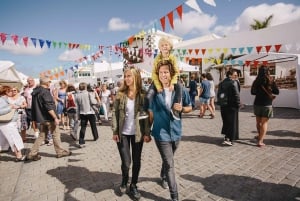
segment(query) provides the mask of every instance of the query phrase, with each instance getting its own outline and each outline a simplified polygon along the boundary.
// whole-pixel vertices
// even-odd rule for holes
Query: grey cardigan
[[[121,140],[121,137],[125,119],[126,107],[128,98],[127,95],[119,91],[114,102],[112,114],[112,125],[113,135],[119,135],[119,139]],[[135,99],[134,112],[134,118],[136,130],[135,133],[135,141],[139,143],[142,139],[144,135],[150,135],[149,118],[144,119],[140,120],[137,118],[140,112],[140,110],[139,110],[143,105],[144,101],[145,93],[137,94],[137,95]]]

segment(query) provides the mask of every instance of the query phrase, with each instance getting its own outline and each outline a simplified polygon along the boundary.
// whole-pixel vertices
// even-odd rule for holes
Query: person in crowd
[[[189,87],[189,93],[192,105],[193,110],[194,109],[196,108],[195,99],[195,98],[197,95],[198,94],[197,83],[195,79],[195,75],[193,73],[190,78]]]
[[[57,102],[57,109],[56,111],[59,116],[60,122],[61,120],[61,125],[63,126],[63,130],[69,130],[70,128],[68,124],[70,122],[67,120],[67,116],[65,114],[65,102],[66,96],[67,82],[65,80],[61,80],[59,83],[59,89],[56,89],[55,96],[54,96]]]
[[[102,124],[102,123],[99,111],[101,103],[100,97],[99,96],[95,88],[94,90],[90,84],[87,85],[87,90],[89,93],[91,98],[95,99],[96,101],[97,102],[93,101],[97,104],[93,104],[92,107],[93,111],[94,110],[96,117],[100,125]]]
[[[20,105],[10,104],[8,98],[13,96],[12,95],[12,88],[9,86],[5,85],[1,87],[0,92],[0,115],[4,115],[9,113],[12,109],[16,110],[16,112],[14,113],[13,117],[9,122],[5,123],[0,123],[0,135],[4,136],[0,139],[5,141],[7,142],[1,142],[2,145],[8,143],[11,149],[15,154],[15,161],[17,162],[26,160],[26,156],[22,154],[22,150],[24,146],[22,139],[17,128],[18,113],[17,110],[18,109],[20,108]]]
[[[25,110],[26,112],[27,124],[27,128],[31,127],[30,126],[30,125],[34,132],[34,138],[36,139],[39,135],[39,131],[37,127],[35,127],[36,123],[32,122],[31,111],[32,99],[32,95],[33,90],[36,86],[34,78],[30,77],[28,77],[27,80],[27,84],[28,84],[26,88],[25,87],[24,92],[23,94],[26,100],[27,105]]]
[[[153,83],[149,88],[148,93],[146,97],[146,107],[145,105],[146,111],[150,102],[152,102],[153,97],[156,92],[159,93],[163,92],[163,88],[159,80],[159,78],[157,72],[158,71],[157,67],[159,63],[165,61],[163,60],[167,60],[171,62],[173,66],[175,74],[172,78],[171,84],[169,89],[170,91],[174,91],[175,86],[179,88],[175,90],[175,101],[176,103],[180,103],[182,95],[182,89],[183,87],[179,79],[179,69],[177,65],[177,61],[175,56],[171,53],[173,48],[173,44],[170,38],[163,37],[159,40],[158,45],[160,52],[155,58],[152,70],[152,77]],[[170,111],[176,120],[180,120],[179,114],[178,111],[172,109],[171,111]],[[145,116],[144,112],[143,115]]]
[[[75,102],[76,91],[75,86],[72,84],[68,84],[66,92],[67,94],[65,103],[66,111],[68,116],[70,128],[70,135],[75,141],[77,140],[78,122],[78,118],[76,100]]]
[[[213,117],[215,113],[215,94],[216,96],[215,91],[215,86],[213,77],[211,73],[206,73],[207,80],[209,81],[210,85],[210,97],[209,104],[212,110],[211,117]]]
[[[98,138],[98,132],[96,124],[96,118],[95,113],[92,107],[93,104],[97,104],[95,97],[91,97],[91,96],[87,90],[87,84],[83,82],[79,84],[79,90],[75,98],[77,106],[78,120],[80,120],[80,125],[81,127],[79,137],[79,147],[81,148],[85,146],[85,134],[88,122],[91,126],[92,134],[95,142]]]
[[[100,95],[102,104],[104,111],[104,117],[105,121],[106,121],[110,120],[108,118],[110,110],[110,101],[111,91],[108,89],[106,88],[108,87],[106,83],[104,83],[103,85],[102,83],[101,97]]]
[[[50,131],[53,135],[53,140],[54,148],[56,153],[56,157],[59,158],[69,156],[73,153],[62,148],[61,139],[61,135],[59,129],[57,129],[60,121],[57,116],[56,111],[54,99],[51,94],[49,89],[51,81],[50,78],[45,76],[40,78],[40,85],[33,90],[32,95],[32,120],[40,124],[40,135],[35,141],[30,151],[27,156],[27,159],[30,160],[36,161],[41,159],[41,157],[38,153],[39,151],[39,147],[45,139],[45,135]]]
[[[210,83],[207,79],[206,74],[203,73],[201,76],[201,84],[199,90],[200,111],[199,118],[203,118],[205,114],[207,107],[211,114],[211,115],[212,120],[215,116],[215,114],[212,109],[212,108],[209,103],[210,103],[210,87],[211,87]]]
[[[275,98],[276,97],[272,94],[278,95],[279,94],[279,90],[274,80],[270,75],[269,67],[265,66],[260,66],[258,74],[251,87],[251,95],[255,95],[254,104],[254,113],[256,117],[256,126],[258,134],[255,138],[256,140],[257,138],[257,146],[261,147],[265,146],[264,141],[265,136],[267,132],[269,118],[273,116],[273,112],[272,103]]]
[[[140,105],[143,105],[144,99],[146,92],[142,88],[142,82],[139,70],[133,67],[124,69],[124,83],[118,91],[114,104],[112,115],[112,121],[113,139],[117,144],[118,150],[120,155],[121,161],[122,181],[120,186],[120,190],[123,194],[126,192],[129,176],[130,164],[131,166],[131,159],[133,163],[131,181],[129,189],[130,195],[136,200],[140,199],[141,195],[137,187],[138,179],[141,166],[141,157],[143,146],[143,142],[151,142],[149,120],[148,118],[139,120],[138,118]],[[130,154],[130,148],[131,146],[131,153]]]
[[[171,108],[178,111],[180,118],[182,113],[187,113],[192,111],[191,101],[187,90],[183,89],[182,95],[182,99],[179,103],[175,103],[175,92],[168,90],[172,84],[172,78],[176,76],[173,64],[173,61],[165,60],[157,64],[157,74],[159,78],[160,83],[163,88],[163,92],[155,94],[149,108],[149,113],[150,123],[153,123],[152,128],[152,135],[155,140],[156,145],[161,156],[162,161],[161,174],[162,187],[167,188],[166,181],[169,188],[170,194],[172,201],[178,201],[178,190],[176,181],[175,177],[174,156],[176,149],[177,151],[182,134],[182,120],[175,120],[170,112]]]
[[[224,136],[224,139],[223,144],[230,146],[232,146],[234,140],[238,140],[239,138],[238,114],[239,110],[240,102],[240,95],[237,82],[233,80],[233,75],[235,71],[234,69],[231,69],[226,72],[226,77],[223,81],[219,83],[218,90],[218,97],[220,97],[220,93],[224,92],[226,97],[227,97],[226,104],[222,105],[220,105],[221,111],[221,116],[223,124],[221,132]]]
[[[25,100],[24,96],[21,95],[17,87],[13,87],[12,90],[12,96],[8,97],[8,99],[9,103],[15,105],[19,106],[17,110],[18,114],[17,127],[21,135],[23,142],[27,141],[26,140],[26,131],[28,127],[27,126],[27,119],[25,109],[27,106],[26,100]]]

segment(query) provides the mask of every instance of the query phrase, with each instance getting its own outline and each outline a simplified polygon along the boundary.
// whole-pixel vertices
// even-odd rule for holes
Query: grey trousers
[[[175,152],[179,145],[179,141],[171,142],[161,141],[155,140],[156,145],[160,153],[162,159],[161,178],[162,178],[166,179],[168,183],[169,189],[171,195],[176,195],[178,194],[177,185],[175,177],[174,158],[174,156]]]

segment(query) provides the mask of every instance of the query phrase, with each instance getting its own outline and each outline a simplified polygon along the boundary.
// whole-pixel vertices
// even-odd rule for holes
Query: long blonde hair
[[[124,69],[124,74],[129,71],[132,73],[134,79],[133,80],[134,85],[133,87],[136,94],[141,93],[142,89],[142,81],[141,77],[140,70],[134,67],[129,67]],[[123,84],[121,86],[119,90],[120,93],[127,94],[129,91],[129,85],[128,87],[125,83],[124,84],[125,80],[123,80]]]

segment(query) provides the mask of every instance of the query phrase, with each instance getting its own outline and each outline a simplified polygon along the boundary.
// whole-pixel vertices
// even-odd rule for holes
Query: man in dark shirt
[[[45,135],[50,131],[53,135],[53,141],[55,150],[57,155],[56,157],[59,158],[66,156],[69,156],[73,153],[62,148],[61,144],[60,133],[57,128],[57,125],[59,125],[59,120],[57,117],[55,103],[49,89],[51,81],[48,77],[41,77],[40,80],[40,85],[33,90],[32,95],[32,121],[40,124],[40,136],[36,139],[34,144],[30,152],[27,157],[28,160],[36,161],[41,159],[41,157],[38,153],[40,145],[42,144],[45,139]]]

